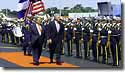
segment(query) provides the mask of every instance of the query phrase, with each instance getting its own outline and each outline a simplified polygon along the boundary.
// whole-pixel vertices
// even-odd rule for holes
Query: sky
[[[87,7],[92,7],[96,9],[97,9],[97,2],[103,2],[107,1],[112,3],[113,4],[120,4],[121,2],[121,0],[43,0],[45,7],[46,8],[55,7],[63,9],[65,7],[73,7],[77,4],[82,4],[82,6]],[[0,3],[0,10],[3,9],[7,9],[16,10],[17,9],[17,5],[19,0],[1,0]]]

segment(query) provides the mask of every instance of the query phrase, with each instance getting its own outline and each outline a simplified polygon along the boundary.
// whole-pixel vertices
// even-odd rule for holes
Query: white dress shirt
[[[36,25],[39,35],[41,35],[41,33],[42,27],[38,24],[36,24]]]
[[[60,24],[56,21],[55,21],[57,32],[59,32],[60,28]]]

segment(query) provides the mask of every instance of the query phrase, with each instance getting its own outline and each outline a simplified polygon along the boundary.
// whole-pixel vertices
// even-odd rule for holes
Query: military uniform
[[[2,42],[5,43],[6,41],[6,37],[7,33],[6,35],[7,30],[6,29],[6,25],[4,23],[2,26],[1,36],[2,34]]]
[[[99,52],[99,48],[97,47],[100,47],[96,44],[100,44],[97,42],[99,42],[98,37],[100,36],[98,35],[100,31],[96,28],[93,29],[92,44],[92,51],[93,57],[93,61],[98,61],[98,58],[99,54],[98,56]]]
[[[119,34],[118,30],[114,29],[111,29],[111,48],[113,60],[113,64],[114,66],[118,66],[119,65],[120,57],[119,59],[120,55],[120,48],[118,48],[118,44],[120,39],[119,40],[120,36],[119,38]]]
[[[71,26],[72,25],[67,25],[67,28],[65,28],[66,36],[67,48],[67,52],[68,56],[72,56],[72,48],[73,50],[72,46],[73,42],[72,44],[73,40],[72,41],[73,37],[73,30]]]
[[[81,44],[83,43],[81,41],[82,37],[81,39],[82,33],[82,29],[80,24],[76,24],[75,28],[74,29],[74,33],[75,41],[74,39],[76,46],[76,56],[77,58],[81,58],[82,56]]]
[[[103,50],[103,52],[102,57],[103,55],[102,63],[105,63],[103,64],[107,63],[108,59],[108,49],[107,51],[108,47],[105,45],[107,45],[108,37],[108,30],[104,28],[102,28],[101,33],[101,46]]]
[[[26,26],[24,27],[23,25],[22,30],[23,35],[24,34],[23,38],[24,36],[22,45],[23,47],[24,55],[29,55],[30,57],[31,53],[31,33],[29,29],[30,29],[28,24],[26,28]]]
[[[12,43],[11,37],[12,31],[12,27],[11,26],[7,26],[6,30],[7,28],[6,32],[7,30],[7,43]]]
[[[84,59],[89,59],[90,54],[89,53],[89,45],[88,47],[89,42],[88,44],[89,40],[90,32],[88,28],[86,27],[84,27],[83,34],[83,38],[84,50]]]

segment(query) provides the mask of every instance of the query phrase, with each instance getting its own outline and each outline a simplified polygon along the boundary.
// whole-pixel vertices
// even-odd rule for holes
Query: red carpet
[[[41,56],[40,61],[40,65],[39,66],[35,66],[31,63],[34,62],[32,60],[32,56],[25,56],[24,57],[23,52],[1,52],[0,54],[0,58],[1,58],[9,62],[13,63],[22,67],[79,67],[71,64],[69,64],[64,62],[62,65],[56,65],[56,63],[50,64],[49,63],[49,58],[47,57]]]

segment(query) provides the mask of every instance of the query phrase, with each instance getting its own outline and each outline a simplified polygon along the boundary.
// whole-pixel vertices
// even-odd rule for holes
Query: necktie
[[[38,31],[41,36],[42,29],[41,26],[37,24],[38,28]]]
[[[57,32],[59,32],[60,26],[60,25],[57,21],[56,24]]]

